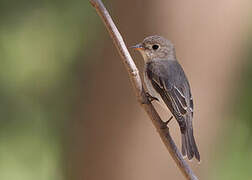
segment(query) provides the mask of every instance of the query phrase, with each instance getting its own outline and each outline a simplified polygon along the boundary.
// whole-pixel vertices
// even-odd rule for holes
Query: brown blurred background
[[[153,125],[137,102],[126,72],[116,49],[96,12],[87,1],[76,0],[34,1],[29,0],[8,2],[4,0],[0,0],[1,19],[0,34],[0,57],[1,61],[0,72],[0,109],[1,119],[0,142],[0,180],[32,179],[61,180],[65,179],[82,180],[167,179],[185,179],[180,172],[162,143]],[[189,78],[195,103],[194,129],[202,159],[201,165],[195,161],[189,162],[199,179],[251,179],[252,173],[250,163],[252,159],[252,116],[251,75],[252,69],[251,2],[247,0],[238,1],[234,0],[213,1],[199,0],[187,1],[137,1],[129,0],[127,1],[106,1],[105,4],[124,38],[127,46],[131,46],[141,41],[147,36],[156,34],[164,36],[175,44],[177,56]],[[177,123],[173,121],[168,125],[179,148],[181,143]],[[137,52],[130,52],[140,70],[143,68],[143,59]],[[155,104],[164,119],[170,117],[168,113]]]

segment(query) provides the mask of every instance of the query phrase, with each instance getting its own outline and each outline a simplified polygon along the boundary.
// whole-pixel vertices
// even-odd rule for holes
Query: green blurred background
[[[0,57],[1,61],[0,70],[0,112],[1,116],[0,137],[0,179],[5,180],[24,179],[22,180],[35,179],[48,180],[65,179],[63,172],[65,156],[65,149],[67,136],[66,124],[73,114],[77,99],[80,94],[80,85],[83,79],[80,72],[84,70],[84,66],[90,63],[88,59],[82,60],[88,50],[87,48],[97,37],[98,32],[95,28],[98,20],[87,1],[49,1],[32,0],[18,1],[19,0],[10,1],[0,0]],[[97,21],[92,21],[95,17]]]
[[[10,0],[0,0],[0,145],[0,180],[35,180],[120,179],[153,179],[154,177],[180,179],[184,179],[171,159],[163,159],[168,155],[151,124],[137,103],[129,83],[126,72],[114,47],[97,14],[87,0],[42,0]],[[252,145],[251,141],[252,133],[252,61],[251,10],[249,1],[215,1],[211,2],[195,0],[191,2],[157,1],[104,1],[126,40],[127,45],[132,45],[140,41],[147,35],[160,34],[175,41],[178,55],[191,80],[197,107],[199,121],[195,121],[197,134],[203,159],[202,165],[193,164],[193,168],[201,179],[251,179]],[[141,57],[132,52],[138,66],[142,67]],[[156,170],[152,170],[154,162]],[[206,124],[211,122],[211,128]]]

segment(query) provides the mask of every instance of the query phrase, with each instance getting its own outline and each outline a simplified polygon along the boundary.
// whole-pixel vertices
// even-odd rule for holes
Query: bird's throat
[[[143,57],[145,63],[147,63],[149,60],[148,56],[146,54],[143,50],[140,50],[140,52]]]

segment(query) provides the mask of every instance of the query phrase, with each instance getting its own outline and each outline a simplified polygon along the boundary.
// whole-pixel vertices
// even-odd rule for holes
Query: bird
[[[190,85],[187,77],[182,67],[177,60],[174,45],[168,40],[163,37],[156,35],[147,37],[140,43],[132,47],[140,52],[143,57],[144,61],[144,83],[147,89],[146,95],[150,101],[156,100],[161,103],[161,105],[169,109],[173,116],[165,123],[167,127],[168,123],[172,118],[174,116],[180,128],[181,134],[181,141],[182,143],[181,152],[184,158],[188,158],[190,161],[194,156],[200,163],[200,155],[195,140],[193,132],[193,110],[194,106],[191,91]]]

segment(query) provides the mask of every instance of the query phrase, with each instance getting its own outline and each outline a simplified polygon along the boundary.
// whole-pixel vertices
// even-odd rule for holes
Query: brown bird
[[[172,43],[168,40],[160,36],[154,35],[156,36],[151,36],[144,39],[143,42],[132,47],[140,51],[144,59],[145,64],[144,73],[144,81],[148,91],[148,97],[152,100],[156,99],[157,100],[171,111],[171,112],[176,119],[180,127],[182,138],[182,154],[185,158],[187,156],[189,160],[194,157],[200,162],[200,156],[195,140],[193,133],[193,126],[192,122],[193,116],[193,99],[191,93],[190,86],[187,78],[181,66],[177,61],[175,53],[175,49]],[[168,119],[167,123],[170,121]]]

